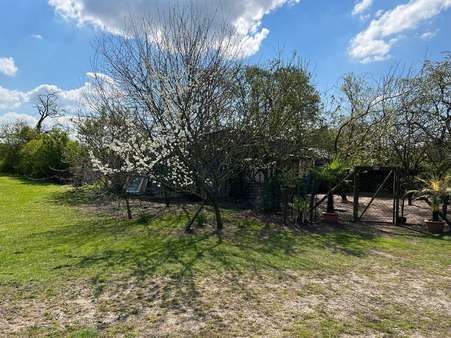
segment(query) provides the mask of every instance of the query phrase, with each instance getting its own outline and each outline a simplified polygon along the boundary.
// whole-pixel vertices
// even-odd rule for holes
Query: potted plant
[[[295,223],[298,225],[299,224],[305,224],[306,220],[306,213],[308,209],[308,204],[309,206],[307,199],[306,199],[302,197],[294,196],[293,201],[293,206],[294,208],[297,212],[296,219]]]
[[[346,169],[345,165],[337,158],[328,164],[323,166],[316,170],[315,175],[318,181],[326,185],[328,191],[327,194],[327,204],[326,211],[322,213],[321,217],[323,221],[330,224],[334,224],[338,223],[338,215],[335,211],[334,204],[334,194],[331,190],[338,182],[340,178],[345,173]]]
[[[425,220],[425,224],[429,232],[434,233],[439,233],[443,232],[445,222],[439,219],[440,210],[441,206],[451,194],[450,180],[451,176],[446,176],[442,177],[427,179],[418,179],[423,185],[422,189],[411,191],[416,194],[416,199],[425,199],[431,207],[432,215],[432,219]]]

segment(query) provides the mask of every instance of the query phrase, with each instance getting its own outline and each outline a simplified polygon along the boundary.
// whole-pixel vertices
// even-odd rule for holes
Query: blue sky
[[[289,56],[294,50],[308,62],[314,75],[314,82],[320,91],[327,91],[337,85],[342,75],[349,72],[370,73],[377,77],[397,63],[405,66],[418,65],[425,58],[439,59],[443,51],[451,50],[451,0],[249,0],[194,0],[208,13],[220,10],[231,24],[236,26],[239,36],[245,41],[246,62],[263,62],[281,52]],[[59,92],[62,106],[69,114],[76,110],[81,93],[89,87],[87,74],[92,71],[91,65],[94,38],[101,32],[120,34],[119,24],[125,12],[142,15],[152,15],[158,6],[167,6],[167,0],[0,0],[0,123],[19,117],[32,123],[34,114],[33,100],[36,95],[50,89]]]

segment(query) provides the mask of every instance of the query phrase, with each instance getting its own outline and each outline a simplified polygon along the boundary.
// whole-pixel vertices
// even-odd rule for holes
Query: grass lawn
[[[348,224],[339,229],[320,227],[297,232],[265,221],[259,216],[249,211],[225,210],[225,237],[220,241],[209,224],[197,230],[195,235],[183,235],[183,226],[189,216],[178,207],[171,207],[156,217],[138,218],[132,221],[104,212],[109,208],[117,213],[114,204],[97,208],[83,200],[76,201],[79,195],[66,186],[35,183],[12,177],[0,177],[0,336],[107,337],[175,336],[218,337],[238,336],[295,337],[385,336],[390,337],[446,337],[451,331],[451,241],[448,236],[428,236],[401,228]],[[213,223],[212,212],[207,212],[207,223]]]

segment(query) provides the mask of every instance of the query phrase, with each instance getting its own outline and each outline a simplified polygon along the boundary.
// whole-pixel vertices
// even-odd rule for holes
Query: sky
[[[223,19],[233,27],[242,50],[241,60],[246,63],[262,63],[281,54],[288,58],[294,51],[306,62],[313,75],[313,82],[320,92],[327,94],[336,90],[343,75],[347,73],[368,74],[377,78],[396,65],[405,67],[418,66],[426,58],[436,60],[441,58],[444,52],[451,50],[451,0],[176,0],[183,3],[191,1],[207,16],[220,14]],[[0,124],[19,118],[31,124],[37,119],[34,104],[38,95],[50,90],[58,93],[60,106],[67,116],[58,118],[60,123],[84,107],[80,104],[83,94],[89,90],[94,71],[92,63],[96,38],[103,34],[124,35],[122,27],[125,18],[130,16],[151,17],[172,5],[169,0],[0,0]]]

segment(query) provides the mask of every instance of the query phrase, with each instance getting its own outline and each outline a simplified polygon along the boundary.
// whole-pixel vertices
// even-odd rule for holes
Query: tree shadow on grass
[[[111,203],[117,201],[118,197],[115,195],[102,190],[96,187],[90,186],[84,186],[80,187],[72,187],[64,191],[55,193],[51,195],[49,199],[53,202],[57,204],[68,205],[72,206],[91,205],[97,205],[107,203]]]
[[[314,247],[329,250],[351,256],[360,257],[365,257],[370,251],[369,247],[374,244],[382,234],[375,228],[342,222],[341,224],[335,225],[328,225],[321,223],[317,224],[294,226],[290,229],[297,234],[298,243],[300,236],[302,244],[309,248]],[[257,215],[254,216],[266,225],[268,219],[267,215]],[[281,219],[272,217],[271,220],[279,224],[279,228],[283,228],[283,223]]]
[[[305,226],[299,229],[300,234],[310,239],[311,245],[325,250],[329,250],[333,253],[339,253],[345,255],[362,258],[367,256],[380,235],[370,229],[367,229],[359,227],[350,227],[343,225],[336,227],[324,225],[315,225],[313,226]]]
[[[211,227],[199,228],[193,236],[184,234],[183,229],[188,216],[182,213],[167,213],[147,223],[106,218],[96,218],[37,234],[43,246],[67,247],[68,259],[53,268],[64,273],[74,270],[85,270],[87,275],[92,275],[93,294],[101,295],[103,291],[99,284],[109,284],[107,288],[115,288],[117,293],[126,296],[130,280],[145,291],[145,297],[139,300],[141,306],[133,307],[137,312],[156,302],[161,312],[182,313],[189,311],[198,318],[208,318],[210,314],[199,289],[199,280],[206,277],[212,280],[219,279],[218,287],[232,288],[249,299],[260,296],[245,283],[246,277],[257,278],[268,273],[281,279],[294,278],[289,271],[293,269],[304,270],[321,269],[321,264],[308,250],[331,255],[335,253],[356,258],[363,258],[371,252],[380,234],[374,228],[346,225],[339,229],[328,227],[307,227],[300,230],[289,229],[275,224],[263,223],[254,217],[245,217],[231,212],[225,217],[226,225],[224,237],[219,239]],[[122,314],[130,314],[131,304],[122,301],[117,307]],[[111,280],[120,275],[120,281],[99,283],[99,280]]]
[[[34,179],[23,177],[24,176],[15,175],[0,173],[1,176],[10,178],[16,180],[15,184],[16,184],[39,186],[45,187],[49,186],[60,185],[57,183],[47,179]]]
[[[205,306],[201,303],[196,282],[205,276],[223,278],[224,283],[238,287],[251,298],[253,292],[240,282],[242,275],[257,275],[262,272],[269,271],[285,276],[285,266],[283,262],[287,256],[293,255],[295,242],[292,240],[296,234],[286,231],[282,232],[269,226],[263,227],[244,222],[238,226],[230,227],[223,238],[219,238],[210,227],[200,230],[194,235],[184,235],[182,226],[186,220],[186,215],[168,215],[149,224],[111,219],[100,219],[90,220],[36,234],[36,238],[29,239],[40,242],[43,250],[47,247],[65,247],[67,259],[52,268],[69,277],[72,271],[86,270],[81,275],[93,275],[92,280],[93,293],[102,293],[98,281],[108,279],[118,274],[128,276],[124,280],[131,278],[139,285],[147,289],[149,294],[148,301],[158,300],[171,311],[183,311],[188,307],[199,316],[208,315],[201,312]]]
[[[358,227],[335,229],[328,227],[307,227],[300,230],[289,229],[272,224],[261,224],[257,219],[250,217],[228,219],[224,237],[219,239],[211,228],[198,229],[195,235],[186,235],[182,232],[189,215],[181,214],[162,214],[155,217],[148,224],[135,221],[117,220],[113,218],[95,218],[64,227],[50,230],[37,234],[43,246],[54,245],[68,245],[75,261],[57,268],[69,267],[85,269],[94,267],[106,273],[117,270],[127,270],[133,276],[143,280],[150,276],[161,273],[182,277],[188,274],[209,271],[215,271],[238,275],[251,271],[255,273],[268,270],[281,273],[289,267],[286,263],[296,261],[296,267],[309,269],[317,263],[309,258],[303,257],[302,253],[312,248],[327,249],[347,255],[363,257],[369,253],[374,241],[380,236],[374,229]],[[79,248],[88,247],[87,253],[82,254]]]

